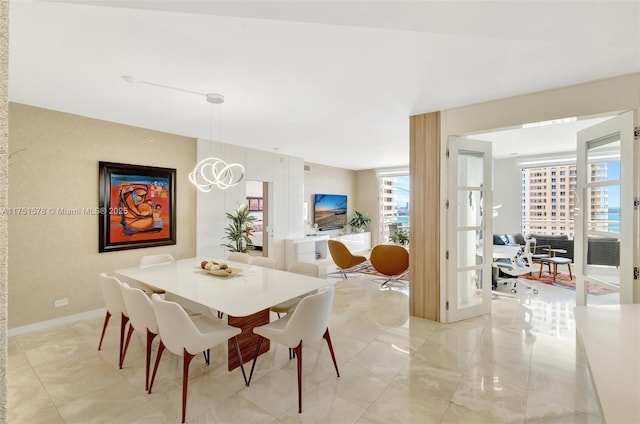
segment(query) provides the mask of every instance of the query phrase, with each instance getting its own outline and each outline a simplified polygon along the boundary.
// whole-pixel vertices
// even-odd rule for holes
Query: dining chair
[[[174,257],[168,253],[163,254],[147,255],[141,257],[139,261],[139,268],[145,268],[151,266],[169,263],[175,262]]]
[[[277,267],[277,263],[275,259],[273,259],[265,257],[250,257],[248,264],[269,268],[274,269],[278,268]]]
[[[191,361],[197,353],[207,351],[211,348],[230,339],[232,339],[246,386],[248,384],[239,347],[235,336],[241,333],[241,329],[227,325],[222,321],[215,318],[201,315],[190,317],[178,303],[164,300],[157,294],[152,294],[151,299],[160,335],[160,342],[152,376],[149,386],[148,392],[151,392],[163,351],[167,349],[175,355],[183,357],[182,419],[182,423],[185,422],[187,399],[189,368]],[[206,354],[207,364],[210,363]]]
[[[159,333],[157,324],[151,300],[145,292],[138,288],[132,288],[126,283],[122,283],[121,287],[124,303],[130,318],[130,325],[123,353],[123,363],[127,352],[132,331],[144,332],[146,337],[145,390],[149,390],[149,375],[151,358],[152,342]]]
[[[283,318],[277,320],[265,325],[253,328],[253,332],[260,336],[257,347],[247,385],[249,386],[262,343],[267,339],[286,346],[293,350],[297,359],[298,401],[299,413],[302,413],[302,351],[303,345],[310,345],[319,341],[323,338],[326,340],[338,378],[340,376],[329,332],[328,325],[331,311],[334,292],[333,285],[319,289],[318,293],[304,297],[294,311]]]
[[[250,260],[251,256],[247,253],[241,252],[230,252],[227,257],[227,260],[233,262],[244,263],[248,264]]]
[[[381,244],[374,247],[371,252],[370,257],[371,266],[378,272],[386,277],[373,279],[376,281],[382,281],[381,288],[397,282],[401,282],[406,277],[406,273],[409,268],[409,253],[407,249],[402,246],[394,244]]]
[[[328,276],[332,277],[336,274],[345,278],[346,280],[348,277],[347,272],[352,268],[359,264],[366,261],[366,257],[359,255],[353,255],[349,250],[345,244],[339,241],[331,239],[327,241],[330,254],[335,264],[339,268],[337,272],[329,273]]]
[[[100,351],[102,345],[105,333],[111,316],[120,317],[120,330],[119,355],[119,368],[122,368],[124,358],[123,353],[123,347],[126,328],[129,318],[123,298],[121,290],[121,283],[119,279],[115,277],[109,276],[104,273],[100,273],[99,278],[100,286],[107,309],[105,317],[102,331],[98,348]]]
[[[288,268],[288,272],[315,277],[319,277],[319,268],[317,264],[298,261],[294,261]],[[283,313],[290,313],[298,304],[304,296],[298,296],[276,305],[275,305],[270,308],[271,312],[277,313],[279,319]]]

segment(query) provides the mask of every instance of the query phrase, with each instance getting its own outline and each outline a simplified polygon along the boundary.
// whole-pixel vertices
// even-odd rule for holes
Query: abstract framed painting
[[[176,204],[175,169],[126,164],[99,161],[99,252],[104,252],[176,244]]]

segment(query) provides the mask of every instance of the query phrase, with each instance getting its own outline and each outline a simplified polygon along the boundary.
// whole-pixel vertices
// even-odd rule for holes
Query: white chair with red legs
[[[124,301],[130,320],[130,326],[123,354],[123,362],[126,354],[132,332],[135,330],[145,335],[146,356],[145,373],[145,391],[149,390],[149,377],[151,358],[152,342],[159,332],[151,300],[145,292],[138,288],[132,288],[126,283],[122,283],[121,289]]]
[[[174,257],[168,253],[163,254],[147,255],[141,257],[139,261],[139,268],[145,268],[151,266],[169,263],[175,262]]]
[[[319,341],[323,338],[326,340],[338,378],[340,376],[329,332],[328,325],[331,311],[334,292],[334,287],[330,286],[318,290],[318,293],[304,297],[293,311],[282,318],[265,325],[253,329],[254,333],[260,336],[258,344],[247,385],[250,383],[263,340],[267,339],[286,346],[294,350],[297,361],[298,401],[299,413],[302,413],[302,359],[303,345],[311,345]]]
[[[277,269],[277,263],[275,259],[273,259],[265,257],[250,257],[248,264],[274,269]]]
[[[102,272],[99,277],[100,286],[107,309],[98,348],[100,351],[102,345],[106,330],[111,317],[120,318],[120,330],[119,355],[119,367],[121,370],[124,361],[123,350],[126,327],[129,319],[122,295],[121,288],[121,283],[118,278],[109,276]]]
[[[151,392],[163,351],[167,349],[174,354],[183,357],[182,423],[185,423],[189,370],[189,366],[194,356],[232,338],[245,383],[247,384],[241,353],[235,336],[242,332],[239,328],[226,325],[223,321],[202,315],[190,317],[178,303],[164,300],[157,294],[153,294],[151,298],[160,336],[160,343],[149,388],[149,394]]]
[[[319,277],[319,268],[317,264],[298,261],[294,261],[288,268],[288,272],[315,277]],[[298,304],[304,296],[299,296],[294,298],[273,306],[270,308],[271,312],[276,313],[279,319],[281,314],[290,313]]]

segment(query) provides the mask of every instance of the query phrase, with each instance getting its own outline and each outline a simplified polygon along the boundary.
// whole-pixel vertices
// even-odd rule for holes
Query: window
[[[574,193],[576,186],[576,164],[571,164],[561,167],[556,171],[556,167],[547,167],[525,168],[521,169],[523,182],[522,195],[522,233],[538,232],[553,235],[567,234],[572,239],[574,234],[574,208],[576,200]],[[589,206],[590,226],[596,228],[600,231],[619,231],[619,187],[610,183],[620,178],[619,167],[619,160],[605,162],[590,162],[588,174],[591,183],[603,182],[603,184],[592,190],[585,201]],[[560,177],[560,191],[556,191],[556,172]],[[551,175],[551,184],[546,185],[546,178],[539,178],[547,175]],[[569,187],[567,187],[566,175],[569,175]],[[558,208],[561,212],[557,213]]]
[[[408,230],[410,221],[409,210],[410,180],[408,169],[401,171],[378,171],[380,193],[380,215],[379,230],[380,240],[388,241],[389,234],[389,224],[400,224],[401,227]]]

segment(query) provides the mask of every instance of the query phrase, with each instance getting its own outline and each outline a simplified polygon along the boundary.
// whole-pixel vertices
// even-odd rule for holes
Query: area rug
[[[348,272],[352,272],[365,274],[378,276],[382,277],[386,277],[385,275],[378,272],[371,264],[369,260],[368,260],[350,269]],[[397,279],[408,281],[409,277],[409,269]]]
[[[548,272],[543,272],[541,277],[539,279],[537,273],[533,273],[533,276],[523,275],[522,277],[529,280],[537,281],[542,283],[556,286],[571,290],[575,290],[575,277],[571,278],[570,279],[569,274],[559,272],[556,277],[556,282],[553,281],[553,274]],[[614,291],[598,285],[590,284],[587,288],[588,294],[595,295],[601,295],[614,293]]]

